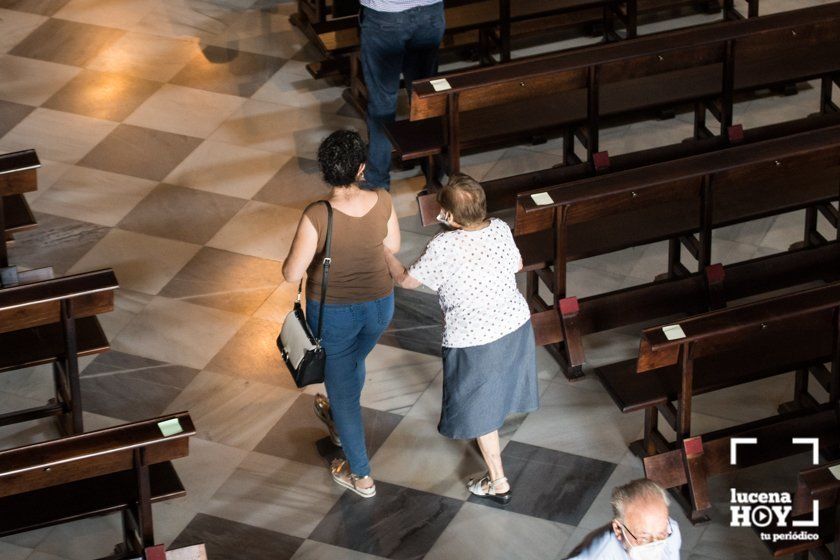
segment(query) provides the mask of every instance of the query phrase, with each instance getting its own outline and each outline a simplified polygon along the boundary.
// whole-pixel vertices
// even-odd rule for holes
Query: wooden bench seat
[[[731,0],[722,3],[715,1],[671,0],[517,0],[448,0],[445,7],[447,27],[441,47],[444,53],[457,49],[462,51],[476,49],[479,64],[484,65],[510,61],[513,46],[524,48],[556,41],[563,38],[557,31],[583,26],[587,32],[601,34],[607,41],[636,37],[638,33],[638,20],[640,15],[650,20],[659,20],[686,15],[683,9],[698,10],[709,13],[722,12],[725,19],[744,19]],[[299,27],[326,59],[306,67],[314,78],[346,75],[349,65],[343,61],[348,54],[355,53],[359,46],[358,23],[356,13],[335,17],[329,5],[308,0],[299,0],[298,12],[289,17],[293,24]],[[758,16],[759,0],[748,0],[748,17]],[[593,23],[601,27],[596,33],[592,27]],[[624,28],[623,36],[616,31],[620,27]]]
[[[635,371],[637,377],[660,374],[667,368],[676,368],[679,382],[675,395],[670,393],[669,381],[660,385],[661,399],[646,397],[651,404],[645,408],[644,438],[630,447],[644,459],[646,475],[666,488],[686,488],[680,495],[693,521],[701,520],[710,506],[707,489],[707,477],[802,452],[791,438],[819,437],[822,448],[836,451],[840,438],[840,281],[822,286],[697,315],[669,325],[661,325],[643,330]],[[693,397],[702,392],[725,389],[788,368],[795,370],[797,377],[792,401],[780,408],[780,415],[699,435],[692,431]],[[756,437],[764,445],[747,446],[734,465],[729,462],[729,442],[731,437]],[[828,402],[820,403],[807,388],[812,367],[823,373],[815,376],[828,392]],[[619,391],[627,395],[632,391],[611,382],[634,384],[633,378],[603,375],[614,394]],[[668,441],[658,428],[659,418],[664,419],[677,435],[675,441]],[[682,330],[670,338],[665,331],[677,325]]]
[[[536,333],[540,341],[559,341],[553,321],[559,323],[563,344],[549,347],[572,379],[580,376],[583,357],[580,335],[683,312],[687,306],[667,294],[695,295],[701,304],[708,300],[703,275],[711,264],[713,229],[802,208],[806,209],[803,246],[812,247],[829,243],[816,230],[817,213],[823,213],[833,227],[838,227],[837,208],[833,205],[840,197],[840,126],[834,125],[790,136],[736,146],[717,151],[570,182],[546,190],[553,202],[539,207],[528,192],[518,194],[514,232],[527,271],[526,296],[534,315],[549,314],[535,325],[551,329],[549,334]],[[578,302],[567,290],[567,265],[571,261],[664,240],[669,241],[668,260],[661,279],[675,280],[690,277],[692,273],[681,261],[681,249],[684,245],[697,263],[695,270],[700,275],[677,290],[678,284],[656,282]],[[570,298],[579,329],[566,332],[561,303]],[[797,272],[788,269],[787,258],[764,260],[770,266],[778,266],[784,277],[794,281]],[[752,281],[760,294],[762,282],[776,275],[769,267],[755,271],[759,274]],[[552,301],[546,301],[539,287],[544,286],[552,296]],[[569,355],[572,344],[578,348],[577,356]],[[595,321],[586,318],[593,313],[599,314]]]
[[[708,491],[708,479],[715,476],[789,457],[809,450],[802,445],[793,443],[793,438],[816,438],[819,442],[820,449],[834,454],[840,441],[840,426],[835,403],[823,405],[813,409],[803,409],[793,411],[686,439],[678,445],[676,449],[648,456],[643,459],[646,477],[669,489],[683,507],[692,522],[703,522],[709,518],[705,515],[711,507]],[[732,438],[756,438],[759,444],[738,447],[737,466],[730,463]]]
[[[155,544],[152,517],[152,503],[185,495],[185,490],[170,462],[189,454],[189,438],[196,432],[188,412],[175,414],[0,451],[0,537],[114,512],[122,512],[123,542],[115,548],[114,558],[135,558],[141,555],[144,549]]]
[[[835,559],[840,541],[840,520],[838,516],[840,505],[840,479],[829,470],[838,468],[840,461],[833,462],[807,468],[799,472],[796,490],[793,501],[793,518],[812,521],[814,509],[818,511],[819,519],[819,527],[809,527],[806,531],[819,535],[818,540],[804,539],[792,539],[773,540],[776,534],[789,532],[791,528],[769,527],[757,532],[767,534],[770,538],[761,538],[774,557],[778,558],[794,554],[796,560],[807,560],[809,551],[818,560],[833,558],[828,548],[831,544],[835,544]]]
[[[34,216],[24,196],[22,195],[12,195],[3,197],[2,206],[4,214],[5,232],[7,236],[34,228],[37,224]]]
[[[41,164],[34,150],[26,150],[17,152],[0,155],[0,268],[8,266],[7,242],[16,233],[34,227],[36,222],[23,193],[37,190],[37,170]]]
[[[575,163],[574,138],[582,140],[589,162],[598,150],[599,129],[604,118],[691,103],[695,109],[694,138],[714,135],[705,125],[708,110],[720,121],[722,136],[732,124],[732,104],[735,93],[819,78],[824,80],[820,110],[831,111],[831,85],[840,70],[840,60],[832,54],[840,48],[840,5],[832,4],[740,21],[732,21],[696,28],[673,31],[628,42],[602,45],[495,67],[457,72],[446,76],[451,88],[437,92],[428,80],[418,80],[413,85],[410,120],[398,121],[386,127],[397,151],[405,160],[446,152],[449,172],[458,172],[462,150],[491,148],[497,145],[562,132],[564,136],[564,163]]]
[[[734,145],[744,145],[807,132],[840,124],[840,111],[826,114],[816,114],[803,118],[743,130],[739,125],[734,126],[725,137],[716,136],[636,151],[609,157],[608,166],[596,169],[588,162],[530,171],[516,175],[481,182],[486,194],[488,213],[498,213],[508,211],[516,206],[517,194],[549,190],[580,179],[662,163],[668,161],[726,149]],[[417,196],[422,226],[436,224],[436,217],[440,210],[435,193],[422,193]]]
[[[794,371],[806,369],[830,361],[832,354],[832,345],[830,340],[814,335],[822,330],[831,331],[831,317],[820,317],[821,321],[791,321],[769,336],[763,333],[769,342],[759,351],[746,352],[741,348],[715,354],[696,360],[694,365],[696,379],[691,392],[695,396]],[[673,365],[655,369],[640,375],[636,373],[637,360],[633,359],[597,368],[596,372],[602,384],[618,406],[625,413],[663,405],[677,400],[681,389],[681,373],[679,367]]]
[[[61,323],[55,323],[7,333],[0,334],[0,348],[16,348],[16,353],[0,353],[0,372],[52,363],[64,354],[64,346]],[[76,344],[78,357],[102,353],[110,349],[110,345],[96,317],[85,317],[76,320]]]
[[[83,432],[81,397],[78,370],[78,357],[108,351],[109,343],[95,315],[113,310],[115,289],[119,286],[112,270],[108,269],[0,288],[0,373],[43,364],[52,364],[56,397],[43,406],[0,415],[0,425],[32,420],[40,417],[56,416],[62,433],[73,434]]]
[[[15,516],[3,516],[0,520],[0,537],[24,532],[54,525],[125,510],[133,505],[137,497],[135,473],[131,471],[121,471],[63,484],[58,489],[50,487],[26,493],[0,498],[0,511],[15,512]],[[150,498],[152,503],[185,496],[186,491],[171,462],[166,462],[149,466]]]

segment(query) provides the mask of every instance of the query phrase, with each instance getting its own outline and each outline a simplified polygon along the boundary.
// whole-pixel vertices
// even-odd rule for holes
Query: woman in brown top
[[[334,210],[330,268],[323,316],[322,343],[327,355],[325,381],[329,401],[322,395],[316,395],[315,412],[327,425],[334,443],[343,447],[346,460],[334,461],[331,470],[334,481],[364,497],[375,496],[375,487],[370,473],[361,414],[360,397],[365,378],[365,359],[391,320],[394,308],[393,285],[385,259],[384,247],[396,253],[400,245],[399,225],[388,191],[361,189],[358,184],[364,170],[365,146],[357,132],[341,130],[333,133],[323,141],[318,151],[318,161],[324,180],[333,187],[328,200]],[[326,205],[316,204],[306,209],[300,221],[289,254],[283,264],[285,281],[296,283],[307,273],[307,320],[314,333],[318,323],[322,268],[328,217]]]

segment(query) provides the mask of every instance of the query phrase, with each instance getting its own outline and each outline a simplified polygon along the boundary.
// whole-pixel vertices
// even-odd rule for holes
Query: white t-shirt
[[[409,269],[409,274],[426,286],[438,292],[445,323],[443,338],[443,347],[459,348],[487,344],[515,331],[530,318],[528,305],[516,285],[515,274],[520,267],[521,257],[508,226],[502,220],[492,219],[487,227],[476,231],[454,230],[440,233],[432,239],[421,256]]]

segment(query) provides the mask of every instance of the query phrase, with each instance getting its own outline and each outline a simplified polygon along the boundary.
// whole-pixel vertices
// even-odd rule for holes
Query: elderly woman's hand
[[[391,276],[397,285],[403,288],[410,289],[414,289],[420,286],[421,284],[418,280],[409,275],[408,272],[404,266],[388,247],[384,247],[384,251],[387,265]]]

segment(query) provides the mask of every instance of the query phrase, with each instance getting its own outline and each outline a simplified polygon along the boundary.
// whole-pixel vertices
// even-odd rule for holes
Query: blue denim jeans
[[[432,76],[437,72],[437,52],[445,30],[445,22],[443,1],[432,5],[413,8],[400,12],[380,12],[363,7],[360,16],[362,69],[368,92],[367,121],[369,136],[369,150],[364,180],[373,187],[390,188],[391,143],[386,136],[383,125],[394,121],[401,73],[404,77],[410,98],[411,81]]]
[[[325,383],[333,419],[352,473],[362,477],[370,474],[361,410],[360,397],[365,379],[365,358],[374,347],[393,317],[394,307],[394,296],[392,292],[386,297],[368,302],[349,304],[325,304],[323,311],[322,345],[326,352]],[[319,313],[319,302],[307,300],[307,321],[313,333],[317,332]]]

